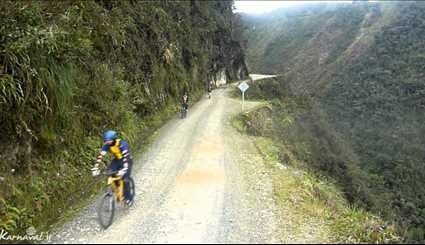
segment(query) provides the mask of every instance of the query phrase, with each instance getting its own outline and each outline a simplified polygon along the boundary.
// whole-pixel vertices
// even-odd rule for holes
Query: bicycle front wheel
[[[112,223],[114,215],[115,209],[115,200],[114,196],[111,192],[107,192],[103,197],[99,204],[97,209],[98,215],[98,220],[101,226],[105,229],[107,229]]]

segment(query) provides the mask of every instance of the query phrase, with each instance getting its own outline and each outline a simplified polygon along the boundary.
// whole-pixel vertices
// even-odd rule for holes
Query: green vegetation
[[[100,146],[100,135],[105,129],[112,128],[120,132],[121,136],[129,141],[134,151],[147,144],[146,140],[164,121],[174,115],[183,91],[189,91],[193,101],[200,97],[207,81],[214,80],[218,73],[224,71],[229,80],[235,80],[247,75],[244,59],[238,40],[232,38],[232,2],[208,2],[131,1],[97,0],[91,1],[2,1],[0,7],[0,128],[3,140],[0,144],[0,228],[12,233],[22,234],[28,226],[34,226],[39,230],[45,229],[72,206],[89,197],[101,187],[102,183],[96,183],[90,176],[89,170]]]
[[[274,97],[274,110],[280,130],[279,142],[283,143],[309,168],[336,179],[349,201],[355,206],[365,208],[391,222],[396,222],[405,242],[424,242],[425,218],[424,214],[425,194],[424,184],[425,174],[425,142],[424,138],[425,128],[424,92],[425,88],[424,72],[425,2],[384,2],[380,3],[361,3],[342,5],[316,5],[311,7],[287,9],[259,18],[245,16],[245,34],[248,41],[247,62],[252,72],[263,72],[281,74],[271,85],[275,89],[262,90],[266,97]],[[264,33],[263,38],[251,39],[257,32]],[[262,50],[254,50],[258,42],[267,42],[261,44]],[[265,81],[261,86],[269,86]]]
[[[298,153],[292,150],[291,145],[272,138],[280,127],[269,123],[268,127],[264,127],[264,121],[277,122],[272,119],[273,115],[271,106],[266,104],[258,108],[253,109],[233,119],[233,124],[239,131],[255,135],[255,144],[265,160],[267,167],[271,170],[274,189],[275,199],[283,216],[291,221],[291,236],[304,237],[307,231],[305,227],[306,223],[314,226],[321,223],[319,231],[315,228],[308,228],[315,232],[315,241],[323,243],[392,243],[400,241],[394,227],[368,212],[350,205],[334,180],[325,176],[317,174],[304,168],[305,164],[299,157]]]

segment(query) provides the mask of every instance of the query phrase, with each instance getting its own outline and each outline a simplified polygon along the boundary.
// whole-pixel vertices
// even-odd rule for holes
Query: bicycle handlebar
[[[117,170],[109,170],[109,169],[106,171],[101,172],[98,168],[93,168],[91,169],[92,173],[92,176],[96,177],[101,175],[106,176],[115,176],[120,172]]]

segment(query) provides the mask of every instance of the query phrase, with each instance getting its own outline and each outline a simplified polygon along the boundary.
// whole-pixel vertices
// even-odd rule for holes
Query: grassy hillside
[[[245,37],[248,41],[247,61],[251,71],[282,74],[277,80],[259,85],[264,98],[275,96],[276,111],[281,130],[280,141],[285,143],[308,167],[335,177],[351,202],[368,209],[390,221],[396,221],[406,241],[425,241],[425,195],[424,182],[425,176],[424,101],[425,35],[425,2],[386,2],[380,3],[337,5],[318,5],[306,8],[296,8],[283,10],[262,18],[245,16]],[[258,33],[263,33],[262,37],[252,38]]]
[[[232,37],[232,2],[196,1],[187,2],[153,1],[97,1],[1,1],[0,6],[0,130],[3,139],[0,143],[0,228],[14,234],[23,232],[29,225],[43,230],[73,205],[98,190],[100,184],[93,181],[89,172],[101,144],[101,133],[106,129],[112,128],[120,132],[120,136],[128,140],[134,152],[146,143],[147,137],[167,118],[173,115],[183,92],[188,90],[193,102],[204,92],[206,83],[224,73],[228,80],[235,80],[247,75],[243,54],[238,41]]]
[[[306,159],[299,149],[310,150],[304,142],[294,140],[293,136],[303,137],[302,131],[296,129],[297,122],[292,117],[296,102],[296,98],[287,95],[285,102],[287,110],[282,109],[277,102],[264,102],[255,108],[249,110],[233,119],[233,126],[241,132],[254,135],[253,139],[257,148],[263,156],[267,167],[271,172],[271,178],[273,185],[274,199],[283,218],[292,225],[281,227],[284,231],[282,235],[284,240],[288,234],[292,237],[298,237],[297,241],[304,241],[318,243],[396,243],[400,242],[400,237],[397,233],[394,225],[371,213],[348,202],[335,178],[329,177],[313,169],[306,168]],[[263,88],[276,86],[267,86],[275,80],[266,80],[255,84],[251,88],[251,97],[259,99],[269,93]]]

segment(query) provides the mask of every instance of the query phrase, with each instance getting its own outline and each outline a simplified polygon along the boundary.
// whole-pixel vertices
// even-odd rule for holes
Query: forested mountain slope
[[[264,88],[270,96],[281,99],[276,104],[280,111],[279,120],[286,122],[281,124],[282,141],[293,147],[293,151],[311,167],[336,178],[352,202],[368,208],[390,220],[396,220],[402,230],[409,229],[404,235],[408,239],[423,241],[425,224],[425,123],[425,6],[424,2],[400,2],[315,5],[283,9],[264,16],[242,15],[246,42],[247,64],[252,72],[282,74],[275,83],[271,83],[272,88]],[[288,122],[295,122],[289,126]]]

